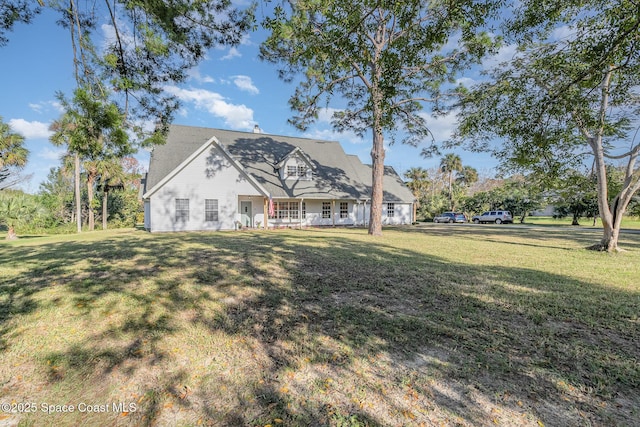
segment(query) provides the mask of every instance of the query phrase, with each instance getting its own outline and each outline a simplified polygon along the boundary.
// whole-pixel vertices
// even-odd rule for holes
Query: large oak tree
[[[496,147],[496,154],[510,165],[557,177],[568,168],[592,164],[597,181],[598,205],[603,224],[603,237],[593,248],[608,251],[618,250],[618,239],[623,215],[634,194],[640,189],[640,170],[636,163],[640,150],[640,141],[636,138],[640,105],[640,15],[637,2],[625,0],[606,2],[598,0],[553,1],[529,0],[522,3],[507,27],[519,49],[512,61],[502,65],[491,74],[491,81],[482,84],[472,91],[462,105],[460,136],[475,142],[500,137],[507,142]],[[607,159],[625,162],[624,186],[615,194],[608,194]]]

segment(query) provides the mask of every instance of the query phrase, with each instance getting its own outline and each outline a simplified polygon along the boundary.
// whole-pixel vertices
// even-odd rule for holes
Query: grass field
[[[525,219],[525,224],[532,225],[557,226],[571,226],[572,218],[559,218],[528,216]],[[640,218],[635,217],[625,216],[622,221],[622,229],[640,229]],[[602,221],[598,218],[594,227],[592,218],[581,218],[579,221],[581,228],[602,228]],[[519,218],[514,218],[515,223],[519,223]]]
[[[620,244],[628,251],[614,255],[583,250],[600,236],[587,230],[529,230],[522,226],[430,226],[385,231],[382,238],[372,238],[357,229],[215,233],[152,234],[131,230],[31,238],[0,244],[0,425],[91,426],[150,425],[159,426],[421,426],[638,426],[640,417],[640,234],[624,234]]]

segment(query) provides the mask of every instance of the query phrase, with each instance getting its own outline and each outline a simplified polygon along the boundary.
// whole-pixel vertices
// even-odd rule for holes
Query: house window
[[[387,203],[387,217],[394,217],[395,215],[395,204],[393,203]]]
[[[287,214],[288,205],[284,202],[275,202],[274,205],[274,209],[276,214],[276,218],[281,219],[286,218]]]
[[[175,209],[176,221],[188,222],[189,218],[189,199],[179,199],[175,198]]]
[[[301,205],[301,211],[302,219],[306,219],[306,202],[302,202]]]
[[[289,202],[289,211],[290,219],[299,219],[299,203],[297,202]]]
[[[348,218],[348,202],[340,202],[340,206],[339,204],[340,210],[340,218]]]
[[[288,165],[286,171],[286,178],[310,178],[310,168],[308,168],[304,165]]]
[[[323,202],[322,205],[322,218],[324,219],[331,218],[331,203],[329,202]]]
[[[276,218],[281,219],[299,219],[299,206],[298,202],[274,202],[274,209],[276,216]]]
[[[205,199],[205,221],[210,222],[215,222],[219,221],[218,216],[218,199]]]

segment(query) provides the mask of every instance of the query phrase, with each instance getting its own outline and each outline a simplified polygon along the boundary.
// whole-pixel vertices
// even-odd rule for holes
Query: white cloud
[[[551,35],[551,39],[558,41],[564,40],[565,41],[572,40],[576,38],[576,29],[572,27],[565,25],[554,29]]]
[[[461,85],[467,88],[469,88],[473,86],[478,83],[478,80],[472,79],[474,78],[465,77],[461,77],[456,80],[456,85]]]
[[[224,119],[225,123],[233,129],[252,129],[254,124],[253,115],[253,110],[243,105],[235,105],[227,102],[223,96],[217,93],[201,89],[182,89],[175,86],[168,86],[164,89],[169,93],[177,97],[184,102],[193,103],[196,108],[206,110],[214,116]]]
[[[238,75],[233,77],[233,81],[236,86],[241,90],[248,92],[252,94],[258,94],[259,92],[258,88],[253,84],[251,77],[242,75]]]
[[[334,141],[347,142],[354,144],[361,144],[365,141],[354,132],[350,131],[340,133],[326,126],[329,125],[330,127],[333,114],[342,110],[329,107],[319,109],[317,123],[320,127],[313,127],[302,136],[314,139]]]
[[[322,140],[327,141],[331,141],[348,142],[354,144],[361,144],[365,141],[353,132],[349,132],[349,131],[341,133],[335,131],[331,129],[326,129],[312,128],[303,134],[303,137],[308,138]]]
[[[332,118],[335,112],[343,111],[342,110],[329,107],[327,107],[327,108],[323,108],[319,109],[318,114],[318,122],[322,123],[326,123],[330,124],[332,120]]]
[[[40,103],[29,103],[28,106],[34,111],[38,113],[41,113],[43,109],[43,105]]]
[[[13,131],[22,135],[27,139],[48,139],[52,133],[49,129],[49,124],[36,121],[29,122],[23,119],[11,119],[8,123]]]
[[[62,156],[67,152],[64,148],[51,148],[47,147],[42,150],[38,151],[37,156],[44,159],[49,160],[56,160],[54,161],[60,160]]]
[[[241,38],[240,44],[244,46],[251,46],[255,44],[251,41],[251,39],[250,34],[244,34]]]
[[[496,55],[489,57],[483,61],[483,68],[486,70],[492,69],[504,62],[510,62],[515,56],[517,52],[517,44],[512,44],[510,45],[506,45],[501,47]]]
[[[231,48],[230,48],[228,54],[220,58],[222,60],[229,60],[237,57],[241,57],[242,56],[238,50],[237,48],[233,47]]]
[[[434,116],[428,113],[424,112],[420,114],[426,122],[428,128],[432,133],[435,142],[439,143],[447,140],[451,138],[457,126],[457,117],[455,112],[442,116]]]
[[[198,68],[193,68],[188,71],[188,73],[189,77],[199,83],[214,83],[215,81],[211,76],[205,75],[203,76],[200,72]]]
[[[56,112],[63,113],[63,108],[59,101],[43,101],[41,102],[33,103],[29,103],[28,105],[30,109],[40,114],[49,111],[52,107]]]

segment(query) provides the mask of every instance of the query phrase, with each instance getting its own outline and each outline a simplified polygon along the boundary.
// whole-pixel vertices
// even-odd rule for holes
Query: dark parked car
[[[472,222],[477,223],[493,223],[497,224],[506,223],[513,223],[513,219],[511,213],[508,211],[504,211],[499,210],[495,211],[489,211],[485,212],[481,215],[477,215],[472,217]]]
[[[445,212],[433,218],[434,223],[467,223],[467,218],[463,213],[449,212]]]

